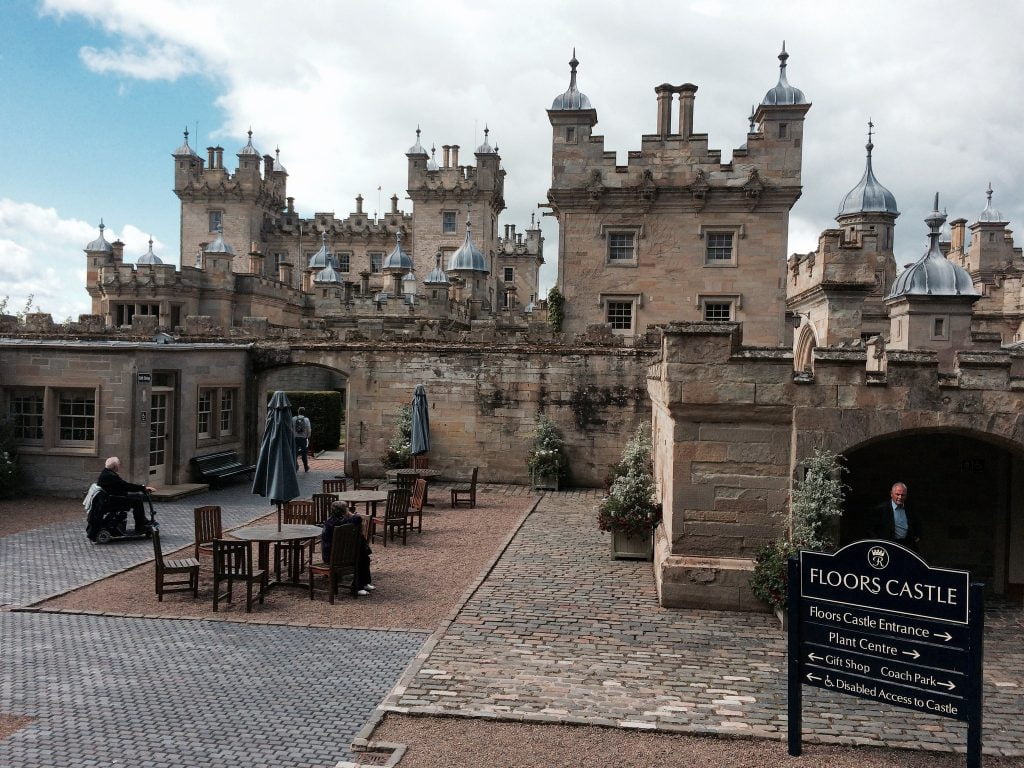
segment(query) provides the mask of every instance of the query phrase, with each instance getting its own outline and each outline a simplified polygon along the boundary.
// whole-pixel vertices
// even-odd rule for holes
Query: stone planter
[[[532,485],[534,489],[543,490],[550,490],[559,491],[559,478],[557,473],[539,473],[535,471],[532,474]]]
[[[640,535],[628,534],[621,531],[612,531],[611,546],[612,559],[633,559],[649,561],[653,559],[653,532]]]

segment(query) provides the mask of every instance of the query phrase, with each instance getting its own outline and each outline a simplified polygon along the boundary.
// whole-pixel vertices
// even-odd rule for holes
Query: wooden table
[[[294,558],[289,580],[285,582],[281,581],[269,582],[269,543],[295,542],[319,538],[323,530],[318,526],[313,525],[291,524],[282,525],[280,532],[276,523],[247,526],[229,531],[231,536],[238,539],[258,543],[258,567],[264,571],[264,590],[276,584],[304,586],[299,579],[299,572]]]
[[[333,494],[339,501],[346,502],[350,507],[354,507],[357,503],[365,503],[367,515],[376,516],[376,503],[387,501],[387,490],[351,490],[353,491],[338,492]]]
[[[430,482],[442,474],[441,470],[435,469],[402,468],[398,469],[389,470],[385,473],[389,480],[395,480],[399,475],[404,476],[412,476],[426,480],[427,486],[424,495],[424,506],[435,506],[428,502],[427,498]]]

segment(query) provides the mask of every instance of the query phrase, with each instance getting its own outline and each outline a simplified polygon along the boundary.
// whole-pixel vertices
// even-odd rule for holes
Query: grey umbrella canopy
[[[278,529],[281,529],[282,503],[297,498],[300,494],[297,474],[295,440],[292,422],[291,405],[285,393],[277,390],[269,403],[266,424],[257,460],[252,489],[252,493],[268,498],[278,505]]]
[[[410,451],[412,455],[420,455],[428,452],[430,448],[430,434],[428,405],[425,387],[421,384],[416,386],[412,405],[412,426]]]

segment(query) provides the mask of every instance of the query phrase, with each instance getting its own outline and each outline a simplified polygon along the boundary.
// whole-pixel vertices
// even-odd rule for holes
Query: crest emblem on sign
[[[869,565],[874,568],[880,570],[886,568],[889,563],[889,556],[887,550],[881,546],[870,547],[867,557]]]

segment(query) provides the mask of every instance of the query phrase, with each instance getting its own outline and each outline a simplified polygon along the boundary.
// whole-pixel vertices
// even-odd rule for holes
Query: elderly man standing
[[[110,457],[105,462],[105,466],[95,483],[112,497],[107,500],[106,511],[110,512],[131,510],[133,514],[136,533],[145,533],[150,529],[141,496],[129,496],[129,494],[139,494],[143,492],[153,492],[154,488],[124,481],[119,475],[120,461],[118,457]]]
[[[897,481],[891,488],[890,499],[875,508],[872,529],[872,537],[880,539],[889,540],[915,550],[920,539],[920,528],[916,517],[906,506],[908,491],[906,484]]]

